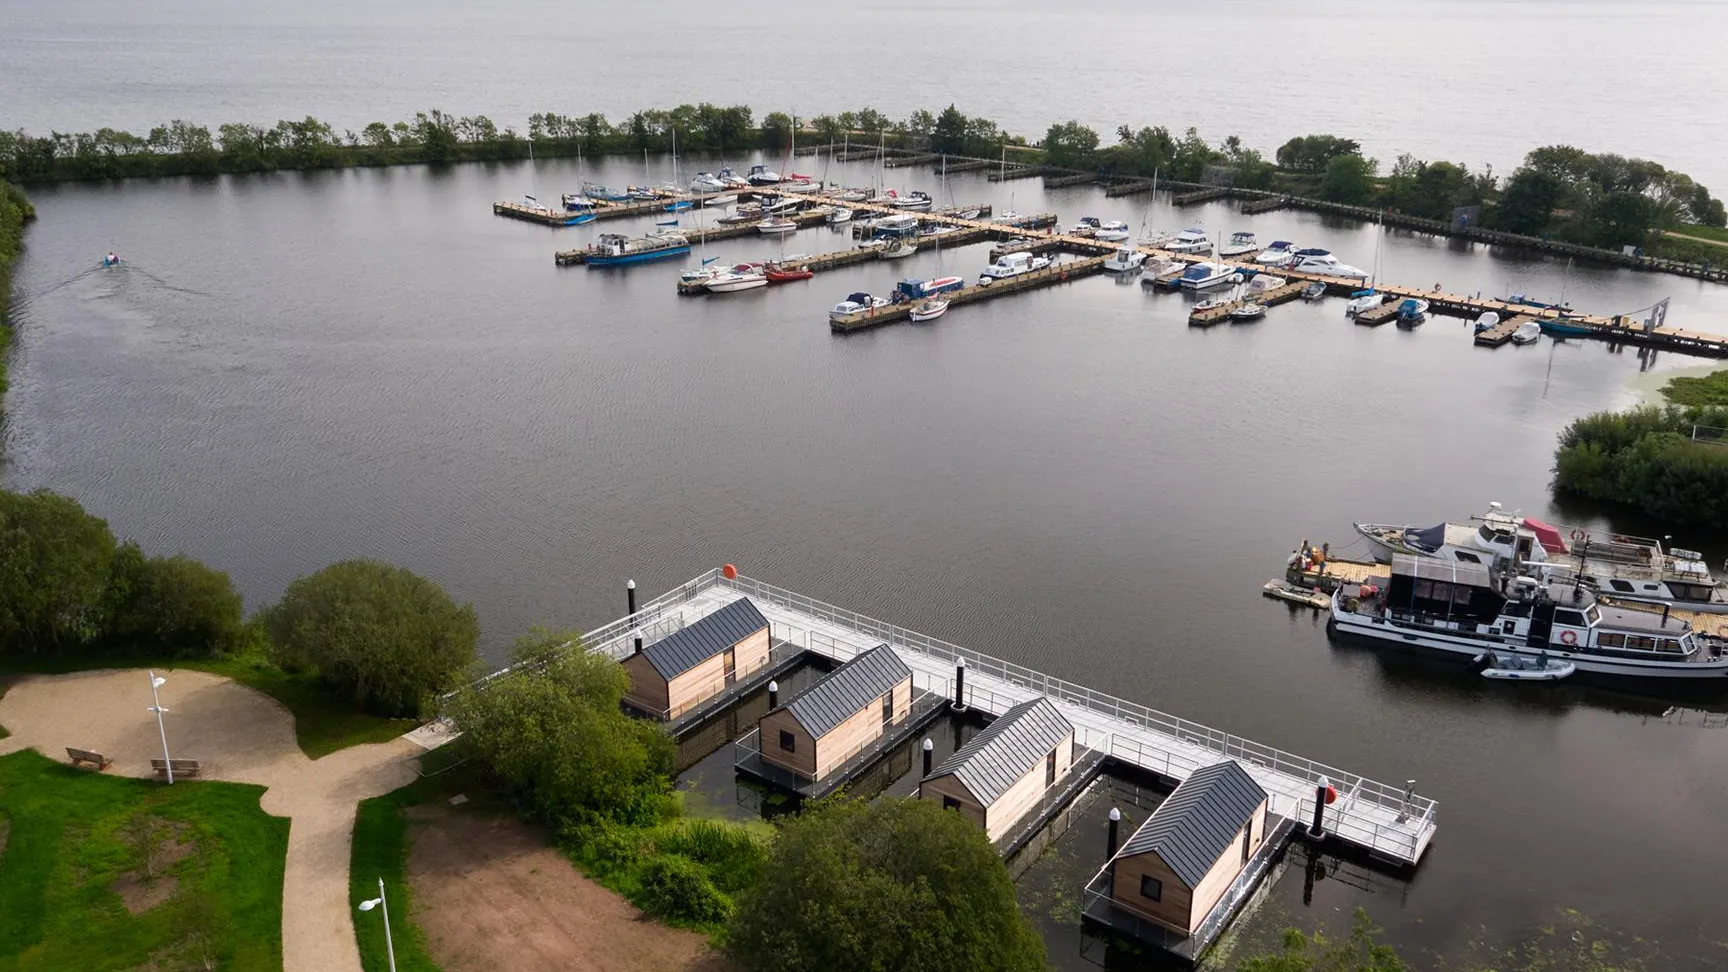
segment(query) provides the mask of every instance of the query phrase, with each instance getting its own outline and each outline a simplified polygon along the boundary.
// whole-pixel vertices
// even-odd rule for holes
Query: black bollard
[[[959,658],[956,663],[955,692],[953,708],[957,711],[962,711],[966,708],[964,690],[964,680],[966,664],[964,658]]]
[[[1113,807],[1110,811],[1108,817],[1107,859],[1114,859],[1118,848],[1119,823],[1121,818],[1120,810]]]
[[[778,700],[779,688],[776,680],[771,680],[768,684],[768,698],[770,709],[776,708],[778,704]]]
[[[627,614],[633,618],[637,612],[636,597],[636,586],[634,580],[630,578],[627,582]],[[634,641],[634,651],[640,653],[642,649],[642,640],[639,635]]]
[[[1321,839],[1325,836],[1324,825],[1324,811],[1329,783],[1326,777],[1322,776],[1317,783],[1313,819],[1308,833],[1311,838],[1317,840]]]
[[[922,760],[923,771],[922,775],[927,778],[931,774],[933,767],[933,752],[934,746],[933,741],[929,738],[924,738],[922,746],[922,751],[923,755]]]

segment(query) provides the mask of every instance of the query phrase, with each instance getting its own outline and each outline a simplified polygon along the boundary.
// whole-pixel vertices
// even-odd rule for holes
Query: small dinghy
[[[926,322],[940,317],[946,312],[949,306],[949,301],[937,298],[931,298],[923,301],[913,306],[909,313],[910,321],[915,322]]]
[[[808,279],[814,277],[814,272],[806,268],[798,266],[788,267],[770,263],[765,267],[764,274],[768,283],[775,284]]]
[[[1267,308],[1262,304],[1250,302],[1236,306],[1228,312],[1230,317],[1234,321],[1250,321],[1257,320],[1265,316]]]
[[[1534,343],[1538,340],[1541,334],[1540,325],[1535,321],[1526,321],[1517,327],[1511,337],[1511,341],[1516,345],[1526,345]]]
[[[1488,311],[1481,314],[1474,322],[1474,333],[1480,333],[1497,326],[1500,322],[1500,315],[1492,311]]]
[[[1302,291],[1300,295],[1302,300],[1307,301],[1312,301],[1320,299],[1324,297],[1326,293],[1326,284],[1319,281],[1315,281],[1308,284]]]
[[[1477,656],[1475,662],[1482,676],[1489,679],[1523,681],[1559,681],[1573,674],[1577,668],[1573,663],[1551,659],[1544,652],[1533,658],[1517,655],[1500,656],[1489,650]]]

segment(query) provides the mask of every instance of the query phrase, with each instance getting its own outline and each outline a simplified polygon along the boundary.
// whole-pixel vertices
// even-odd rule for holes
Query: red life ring
[[[1577,635],[1575,631],[1570,630],[1566,630],[1561,633],[1560,638],[1561,642],[1569,646],[1577,644]]]

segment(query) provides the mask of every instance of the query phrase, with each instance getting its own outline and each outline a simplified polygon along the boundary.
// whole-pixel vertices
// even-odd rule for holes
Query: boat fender
[[[1333,786],[1328,783],[1326,790],[1325,803],[1328,805],[1335,803],[1338,797],[1338,790]]]
[[[1567,630],[1562,632],[1560,638],[1561,642],[1569,646],[1576,645],[1578,639],[1575,631]]]

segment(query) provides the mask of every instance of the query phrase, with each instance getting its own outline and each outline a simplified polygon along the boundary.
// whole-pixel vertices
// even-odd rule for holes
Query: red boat
[[[809,279],[814,276],[814,272],[805,268],[782,268],[775,266],[770,266],[764,270],[765,275],[771,284],[775,284],[799,280]]]

